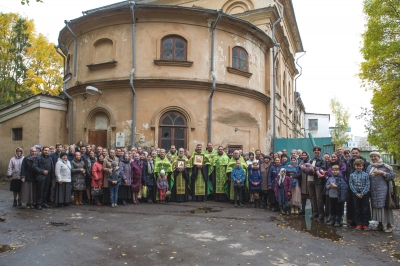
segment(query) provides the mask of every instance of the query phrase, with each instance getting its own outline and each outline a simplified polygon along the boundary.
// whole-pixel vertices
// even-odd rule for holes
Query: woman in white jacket
[[[59,207],[68,206],[71,201],[71,191],[72,187],[71,182],[71,165],[68,159],[68,153],[62,152],[56,164],[55,169],[56,182],[55,199],[55,204]]]

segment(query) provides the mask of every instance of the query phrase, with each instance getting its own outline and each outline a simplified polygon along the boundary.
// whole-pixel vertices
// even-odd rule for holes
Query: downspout
[[[56,46],[55,44],[54,47],[57,53],[61,56],[62,56],[63,60],[63,77],[65,77],[65,55],[60,52],[59,49],[59,45]]]
[[[135,145],[135,141],[136,121],[136,91],[135,91],[133,79],[136,67],[136,34],[135,21],[134,10],[136,2],[128,0],[130,7],[130,8],[132,19],[132,69],[130,72],[130,85],[132,92],[133,96],[132,109],[132,122],[131,143],[132,147],[136,146]]]
[[[282,4],[277,0],[273,0],[281,7],[281,12],[280,14],[278,9],[279,16],[278,20],[273,23],[272,28],[272,35],[271,37],[274,45],[273,48],[273,100],[273,138],[272,151],[275,152],[276,144],[276,74],[277,76],[276,69],[276,61],[279,51],[280,44],[279,43],[275,43],[275,25],[279,23],[282,20],[284,12],[284,8]],[[275,56],[275,47],[278,47],[278,50]]]
[[[298,76],[295,79],[295,91],[294,95],[296,96],[297,88],[297,80],[302,74],[302,67],[298,64],[298,60],[306,54],[306,51],[304,51],[304,52],[301,56],[296,59],[296,65],[300,68],[300,72]],[[298,114],[297,105],[297,101],[300,97],[300,96],[295,99],[295,117],[294,121],[295,125],[295,138],[299,137],[298,136],[297,131],[297,125],[296,125],[298,118],[297,120]]]
[[[73,144],[73,100],[67,92],[66,89],[66,83],[72,79],[73,78],[69,75],[63,82],[63,92],[67,97],[69,100],[70,107],[69,108],[70,117],[69,122],[69,144]]]
[[[69,26],[70,21],[65,20],[64,23],[65,21],[66,26],[73,36],[74,38],[74,77],[76,77],[76,73],[77,59],[77,37]]]
[[[218,9],[218,16],[212,27],[212,33],[211,54],[211,75],[213,80],[212,83],[212,90],[210,94],[209,101],[209,113],[208,134],[208,142],[212,142],[212,113],[213,95],[215,91],[216,87],[216,77],[214,65],[215,63],[214,57],[215,37],[215,30],[222,16],[222,11]]]

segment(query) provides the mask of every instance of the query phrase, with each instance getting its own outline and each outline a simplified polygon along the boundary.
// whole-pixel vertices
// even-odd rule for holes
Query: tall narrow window
[[[12,141],[21,141],[23,136],[22,134],[23,132],[22,128],[12,128],[12,133],[11,135]]]
[[[232,64],[233,64],[232,68],[236,68],[237,69],[248,72],[248,55],[245,49],[244,49],[240,47],[235,47],[233,48],[232,59]]]
[[[161,42],[161,59],[166,60],[186,61],[187,59],[187,41],[181,37],[179,36],[174,35],[170,35],[165,37],[164,37]]]
[[[161,117],[159,127],[159,139],[160,147],[167,150],[170,149],[170,145],[175,145],[177,149],[182,148],[187,148],[186,143],[187,125],[185,117],[181,114],[177,112],[173,111],[165,114]]]

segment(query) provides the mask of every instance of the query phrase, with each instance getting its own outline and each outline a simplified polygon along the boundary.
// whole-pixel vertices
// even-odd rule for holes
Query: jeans
[[[242,194],[243,186],[234,186],[234,201],[236,202],[238,195],[239,197],[239,202],[242,203]]]
[[[361,199],[354,195],[354,201],[355,219],[355,223],[358,225],[367,226],[369,225],[370,215],[370,197],[369,193],[365,194]]]
[[[36,201],[37,205],[47,204],[47,200],[46,200],[50,186],[51,182],[51,179],[49,175],[46,175],[43,180],[38,180],[37,183],[37,199]]]
[[[110,193],[110,200],[111,204],[117,204],[118,196],[118,194],[119,184],[114,186],[110,185],[109,187]]]
[[[323,188],[323,185],[315,185],[313,181],[308,181],[309,195],[312,207],[313,214],[318,214],[321,216],[323,216],[325,212],[324,211],[324,204],[322,192]]]

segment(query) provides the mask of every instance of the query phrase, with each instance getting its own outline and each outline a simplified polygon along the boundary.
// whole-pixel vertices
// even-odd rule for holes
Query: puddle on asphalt
[[[274,217],[270,217],[270,221],[277,221],[279,227],[284,228],[293,229],[301,232],[305,232],[311,235],[319,238],[328,239],[334,241],[338,241],[343,238],[336,233],[336,228],[332,226],[329,226],[321,222],[314,221],[309,218],[311,217],[292,217],[280,217],[278,218]]]
[[[192,210],[189,211],[190,213],[195,214],[209,213],[214,212],[221,212],[221,210],[214,210],[213,208],[207,207],[199,207],[201,208],[196,208]]]
[[[10,251],[15,249],[15,248],[9,245],[0,245],[0,253],[2,253]]]

